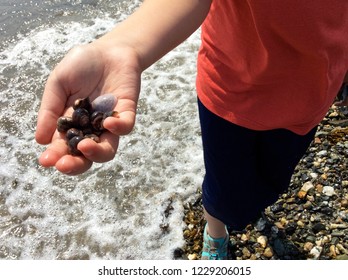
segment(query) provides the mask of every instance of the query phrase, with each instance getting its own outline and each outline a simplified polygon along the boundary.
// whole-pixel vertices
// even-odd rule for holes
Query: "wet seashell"
[[[83,136],[83,132],[80,130],[76,128],[70,128],[66,133],[66,138],[68,141],[74,137],[77,136],[81,136],[81,137]]]
[[[99,136],[98,136],[95,134],[87,134],[83,137],[85,138],[89,138],[93,140],[97,143],[100,143],[100,139]]]
[[[118,112],[116,111],[107,111],[109,112],[105,112],[104,115],[104,119],[106,119],[108,117],[117,117],[118,116]]]
[[[91,126],[84,128],[82,130],[83,135],[91,134],[95,133],[95,132]]]
[[[104,94],[95,99],[92,103],[92,110],[95,111],[100,111],[105,112],[112,111],[116,105],[118,100],[117,99],[113,94]]]
[[[88,127],[90,123],[90,121],[89,112],[85,109],[81,108],[77,108],[73,113],[72,118],[73,123],[79,127]]]
[[[104,117],[104,112],[99,111],[95,111],[91,116],[91,124],[94,130],[101,131],[103,128],[102,121],[103,123]]]
[[[87,110],[89,112],[93,111],[92,110],[92,105],[90,101],[89,97],[86,98],[78,99],[74,102],[73,107],[74,111],[75,110],[79,108],[81,108]]]
[[[71,117],[63,117],[65,116],[61,117],[57,120],[57,130],[60,132],[65,132],[74,126],[74,125],[73,121]]]
[[[74,137],[68,141],[68,145],[70,154],[73,155],[80,155],[82,154],[77,148],[78,143],[85,138],[82,137],[80,136],[76,136]]]

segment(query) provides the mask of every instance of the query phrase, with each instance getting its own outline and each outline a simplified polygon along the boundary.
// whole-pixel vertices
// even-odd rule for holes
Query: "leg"
[[[226,227],[224,223],[217,219],[212,216],[204,209],[204,215],[207,222],[207,233],[213,238],[225,238],[227,234],[226,231]]]
[[[242,230],[255,214],[255,210],[253,206],[258,198],[252,190],[259,183],[259,179],[256,156],[257,156],[257,132],[235,125],[219,117],[212,113],[199,102],[199,109],[201,124],[204,158],[206,172],[202,188],[203,193],[202,198],[205,209],[208,214],[209,231],[213,234],[221,235],[221,228],[214,233],[213,225],[216,224],[210,217],[214,218],[229,226],[233,227],[236,230]]]

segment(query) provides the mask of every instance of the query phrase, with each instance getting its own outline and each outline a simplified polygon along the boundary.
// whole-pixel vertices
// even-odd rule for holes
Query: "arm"
[[[140,78],[142,71],[152,64],[191,35],[200,25],[209,11],[211,0],[178,0],[174,1],[162,0],[146,0],[136,12],[102,37],[87,45],[74,48],[66,56],[54,69],[47,80],[38,117],[36,135],[37,142],[41,144],[50,144],[39,158],[40,164],[46,167],[54,166],[60,171],[66,174],[73,175],[79,174],[89,169],[93,162],[105,162],[114,158],[118,147],[119,136],[129,133],[134,128],[136,109],[140,88]],[[120,113],[118,118],[108,117],[103,124],[107,130],[101,137],[101,143],[96,143],[89,139],[85,139],[78,144],[78,148],[84,156],[73,157],[67,153],[67,147],[62,135],[56,131],[56,121],[62,115],[71,115],[71,104],[78,98],[89,96],[92,100],[104,93],[114,93],[119,100],[115,109]]]
[[[194,32],[201,24],[205,18],[209,10],[210,6],[212,0],[178,0],[174,1],[162,0],[146,0],[140,8],[132,15],[129,18],[99,40],[98,41],[101,45],[112,47],[116,45],[122,45],[128,47],[133,48],[137,54],[140,60],[141,70],[145,69],[182,42]]]

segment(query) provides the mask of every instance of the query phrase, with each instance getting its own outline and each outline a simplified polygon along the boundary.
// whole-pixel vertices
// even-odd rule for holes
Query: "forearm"
[[[112,51],[114,46],[129,47],[134,50],[138,57],[141,70],[144,70],[191,35],[201,24],[204,20],[209,10],[210,6],[212,0],[177,0],[173,1],[165,0],[146,0],[135,13],[104,36],[97,40],[96,44],[100,44],[105,48]]]
[[[348,83],[348,71],[345,76],[344,81],[347,85]]]

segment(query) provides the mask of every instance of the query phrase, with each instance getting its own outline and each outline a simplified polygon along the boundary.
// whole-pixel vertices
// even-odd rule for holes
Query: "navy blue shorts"
[[[266,207],[272,204],[278,199],[280,194],[287,190],[293,173],[296,166],[305,153],[314,137],[317,127],[313,128],[307,135],[301,136],[285,129],[277,129],[265,131],[255,131],[236,125],[221,118],[211,112],[198,100],[206,174],[203,181],[202,192],[203,205],[208,213],[226,224],[235,230],[242,230],[249,223],[255,220]]]

